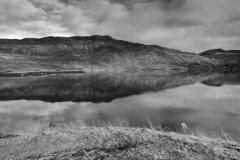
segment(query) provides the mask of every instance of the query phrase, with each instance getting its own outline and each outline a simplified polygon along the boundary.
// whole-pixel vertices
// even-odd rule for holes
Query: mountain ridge
[[[206,70],[211,66],[218,66],[222,63],[215,59],[189,52],[183,52],[179,50],[163,47],[156,45],[146,45],[138,43],[134,43],[122,40],[118,40],[106,35],[106,36],[95,35],[93,36],[88,36],[82,37],[78,36],[66,37],[55,37],[51,36],[47,37],[39,38],[9,39],[0,39],[0,62],[1,60],[0,70],[4,71],[9,70],[25,70],[30,69],[34,70],[51,69],[59,70],[64,69],[75,69],[96,67],[115,68],[119,68],[125,70],[191,70],[196,67],[200,67]]]
[[[228,53],[232,54],[230,53],[235,54],[240,54],[240,50],[224,50],[220,48],[218,49],[213,49],[205,51],[200,53],[199,55],[206,56],[213,55],[219,52],[221,53],[230,54]]]
[[[239,64],[240,62],[240,50],[231,50],[215,49],[211,49],[213,50],[208,50],[199,54],[199,55],[204,56],[211,59],[215,59],[226,64],[226,63],[229,64]]]

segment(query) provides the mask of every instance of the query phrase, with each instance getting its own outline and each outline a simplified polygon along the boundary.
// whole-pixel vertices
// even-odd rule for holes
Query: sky
[[[119,39],[146,44],[155,44],[165,47],[178,49],[184,51],[199,53],[209,49],[221,48],[226,49],[240,49],[240,0],[0,0],[0,38],[17,38],[53,36],[80,36],[103,35],[108,35],[114,38]]]

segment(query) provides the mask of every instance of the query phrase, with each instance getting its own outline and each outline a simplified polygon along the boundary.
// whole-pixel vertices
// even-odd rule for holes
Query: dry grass
[[[233,136],[229,133],[225,132],[221,127],[219,130],[210,130],[206,129],[203,127],[198,126],[193,128],[187,127],[188,126],[184,123],[180,124],[182,125],[177,125],[175,131],[176,129],[176,133],[183,135],[194,136],[200,138],[204,138],[218,140],[228,141],[239,142],[239,140],[238,138]],[[152,123],[148,125],[152,128],[156,130],[167,132],[170,132],[170,129],[166,128],[162,128],[161,125],[153,125]]]
[[[55,124],[50,126],[44,126],[34,129],[30,132],[24,132],[24,131],[13,133],[19,135],[18,137],[6,138],[0,138],[0,159],[6,160],[11,159],[53,159],[135,159],[202,159],[240,159],[240,144],[232,139],[228,136],[223,136],[216,133],[210,134],[203,129],[199,128],[191,129],[185,128],[181,128],[178,133],[166,131],[159,125],[154,125],[149,121],[150,128],[139,128],[132,126],[127,122],[121,121],[116,124],[96,121],[90,124],[87,124],[83,122],[64,124]]]
[[[204,128],[197,126],[199,127],[192,128],[185,130],[180,130],[178,133],[185,135],[193,135],[197,137],[205,138],[209,138],[219,140],[233,141],[237,141],[239,140],[235,138],[229,133],[228,133],[221,129],[217,130],[218,131],[207,130]]]
[[[133,125],[126,121],[118,121],[114,123],[110,122],[100,121],[92,121],[90,122],[78,121],[76,122],[50,124],[48,127],[47,125],[34,128],[32,130],[28,131],[16,131],[12,134],[15,135],[19,135],[23,137],[25,136],[34,135],[43,132],[55,132],[59,131],[63,132],[68,131],[75,132],[79,130],[80,129],[89,127],[96,128],[100,127],[103,128],[113,127],[132,128],[137,128]],[[198,126],[193,128],[189,128],[186,124],[180,124],[176,126],[176,133],[183,135],[194,136],[198,137],[199,138],[205,138],[217,140],[231,141],[235,142],[233,141],[239,142],[239,139],[238,139],[234,137],[229,133],[225,132],[224,130],[220,128],[219,130],[211,131],[213,130],[208,130],[203,127]],[[171,132],[171,130],[167,128],[162,128],[161,124],[154,124],[148,119],[147,119],[149,126],[145,126],[141,128],[144,128],[162,132],[167,133]]]

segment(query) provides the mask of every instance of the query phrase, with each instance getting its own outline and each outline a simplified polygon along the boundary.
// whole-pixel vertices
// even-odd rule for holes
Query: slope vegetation
[[[146,45],[119,40],[114,39],[109,36],[102,36],[80,37],[47,37],[38,39],[32,38],[27,38],[20,40],[0,39],[0,60],[2,65],[0,67],[3,70],[7,68],[12,69],[25,69],[29,68],[38,69],[36,68],[45,69],[73,69],[92,66],[105,67],[111,68],[116,67],[127,69],[165,69],[169,70],[174,69],[179,70],[186,69],[190,66],[195,65],[215,65],[219,62],[193,53],[184,52],[173,49],[166,48],[155,45]]]
[[[216,59],[223,62],[228,63],[234,63],[236,64],[240,62],[240,50],[228,50],[216,49],[212,49],[214,50],[210,50],[200,53],[201,56],[204,56],[212,59]]]
[[[220,62],[220,65],[216,65],[212,67],[211,66],[211,70],[224,72],[237,73],[240,71],[240,51],[238,50],[228,50],[216,49],[212,49],[214,50],[209,50],[201,53],[198,55],[205,57],[210,58],[208,59],[214,60]]]

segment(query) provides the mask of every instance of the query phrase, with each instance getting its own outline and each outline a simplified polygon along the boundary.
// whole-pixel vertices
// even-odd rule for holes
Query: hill
[[[74,69],[94,67],[116,68],[125,70],[134,69],[143,69],[178,70],[186,70],[190,66],[199,65],[203,66],[218,65],[220,62],[192,53],[184,52],[155,45],[146,45],[137,43],[133,43],[121,40],[116,40],[109,36],[101,36],[79,37],[75,36],[73,37],[46,37],[38,39],[36,38],[26,38],[21,40],[13,39],[0,39],[0,70],[4,71],[9,70],[26,70],[53,69],[57,70],[66,69]]]
[[[214,50],[210,50],[200,53],[199,55],[207,57],[212,59],[216,59],[216,60],[230,64],[230,63],[234,64],[238,64],[240,61],[240,50],[230,50],[216,49],[212,49]]]
[[[220,64],[221,65],[216,65],[212,67],[211,66],[211,70],[225,72],[232,73],[236,73],[240,71],[240,50],[231,50],[215,49],[211,49],[213,50],[208,50],[199,54],[201,56],[208,58],[212,60],[215,60],[219,62]]]

